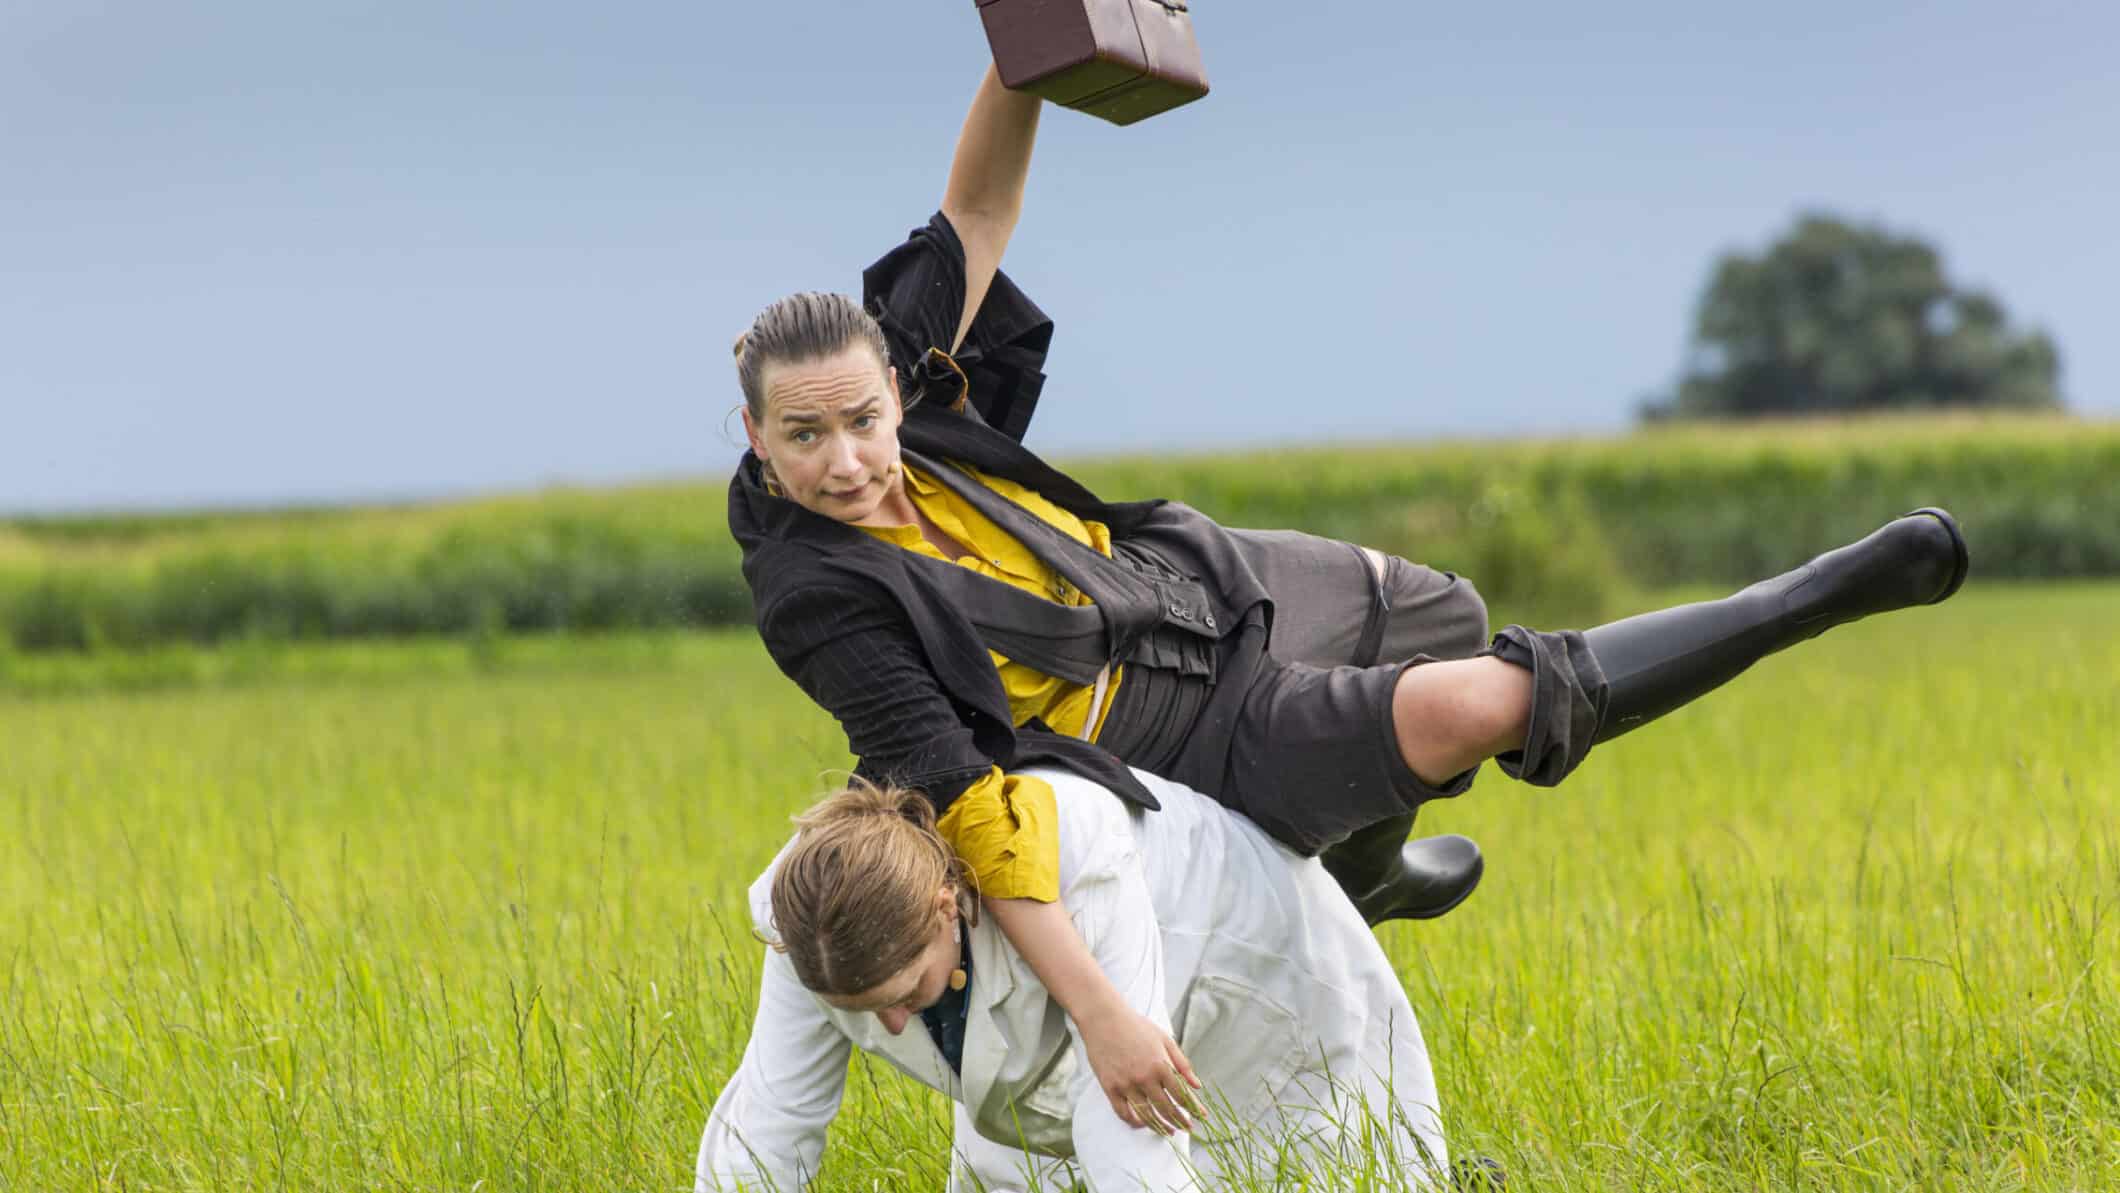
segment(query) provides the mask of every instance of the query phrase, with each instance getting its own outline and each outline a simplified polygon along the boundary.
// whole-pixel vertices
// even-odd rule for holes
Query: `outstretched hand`
[[[1170,1035],[1149,1018],[1124,1006],[1109,1014],[1078,1024],[1091,1068],[1117,1116],[1131,1127],[1153,1130],[1164,1135],[1191,1130],[1192,1118],[1200,1115],[1199,1103],[1192,1092],[1202,1087],[1186,1057]]]

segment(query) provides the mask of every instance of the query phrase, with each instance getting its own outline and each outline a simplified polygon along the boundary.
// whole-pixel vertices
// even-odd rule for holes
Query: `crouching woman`
[[[1095,960],[1132,1009],[1172,1034],[1182,1051],[1156,1104],[1130,1107],[1161,1130],[1128,1127],[1096,1082],[1076,1029],[1002,933],[979,916],[966,869],[936,832],[931,805],[918,794],[856,785],[801,816],[799,833],[750,889],[751,913],[768,949],[755,1025],[740,1064],[713,1106],[697,1160],[699,1190],[802,1189],[813,1179],[845,1084],[850,1048],[858,1047],[950,1097],[956,1108],[950,1190],[1049,1188],[1064,1164],[1093,1191],[1207,1189],[1260,1178],[1259,1156],[1317,1174],[1381,1171],[1417,1187],[1448,1170],[1433,1074],[1412,1009],[1373,934],[1317,860],[1299,856],[1207,797],[1154,775],[1137,774],[1163,806],[1151,816],[1084,778],[1055,769],[1039,774],[1056,788],[1061,901]],[[1188,1057],[1197,1071],[1198,1101],[1180,1067]]]

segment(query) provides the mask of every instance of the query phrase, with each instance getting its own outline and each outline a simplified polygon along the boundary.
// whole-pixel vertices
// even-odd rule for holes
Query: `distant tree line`
[[[1937,249],[1916,238],[1815,213],[1799,219],[1793,229],[1761,254],[1728,253],[1717,262],[1697,308],[1685,364],[1675,390],[1641,404],[1644,419],[1739,417],[1978,407],[2035,410],[2060,408],[2058,351],[2049,337],[2036,330],[2014,330],[1999,298],[1951,283]]]

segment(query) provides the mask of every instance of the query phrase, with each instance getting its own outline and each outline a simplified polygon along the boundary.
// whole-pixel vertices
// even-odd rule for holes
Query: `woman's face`
[[[960,950],[957,927],[958,913],[955,889],[946,887],[937,899],[936,927],[921,954],[903,970],[865,991],[852,995],[820,995],[828,1004],[842,1011],[875,1014],[889,1033],[898,1036],[913,1017],[940,1001],[947,989],[951,972],[959,966]]]
[[[753,452],[770,465],[784,496],[812,512],[847,523],[896,524],[904,519],[882,513],[887,505],[893,513],[903,505],[903,481],[897,433],[902,417],[894,370],[887,370],[870,349],[857,344],[819,361],[771,366],[765,374],[765,411],[761,421],[744,411],[744,424]]]

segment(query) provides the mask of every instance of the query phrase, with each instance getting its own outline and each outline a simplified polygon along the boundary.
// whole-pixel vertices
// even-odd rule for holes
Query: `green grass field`
[[[55,661],[0,688],[0,1189],[685,1189],[706,1106],[741,1053],[759,953],[744,933],[739,894],[801,807],[846,760],[838,730],[773,669],[748,632],[589,643],[309,647],[251,657],[170,656],[155,664]],[[1762,665],[1725,693],[1607,747],[1561,790],[1528,789],[1490,772],[1465,799],[1429,808],[1422,827],[1473,833],[1489,851],[1486,886],[1445,921],[1384,929],[1432,1047],[1455,1145],[1501,1158],[1516,1190],[2120,1188],[2120,998],[2113,989],[2120,899],[2120,586],[1973,587],[1949,604],[1850,627]],[[947,1125],[939,1099],[860,1064],[827,1157],[830,1189],[937,1188]]]

